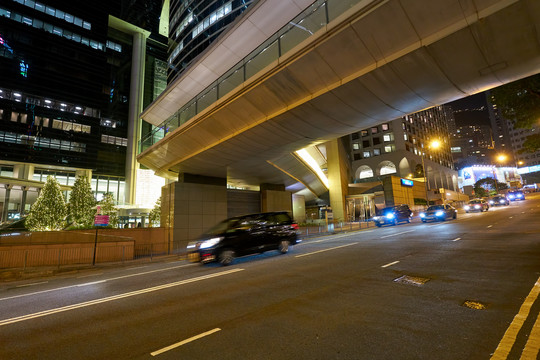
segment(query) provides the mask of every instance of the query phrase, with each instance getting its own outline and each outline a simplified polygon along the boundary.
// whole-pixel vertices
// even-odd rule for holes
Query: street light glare
[[[440,141],[436,140],[435,140],[431,142],[430,145],[431,148],[436,149],[440,147],[441,145]]]
[[[498,155],[497,159],[499,162],[503,162],[506,161],[507,157],[506,155],[502,154],[500,155]]]

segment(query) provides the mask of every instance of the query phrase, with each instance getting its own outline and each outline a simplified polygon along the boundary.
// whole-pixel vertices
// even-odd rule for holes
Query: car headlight
[[[510,199],[514,199],[516,197],[512,194],[510,195],[509,196]]]
[[[378,221],[380,218],[380,216],[377,216],[373,217],[374,222],[375,221]]]
[[[503,204],[507,201],[504,200],[500,200],[500,204]]]
[[[201,242],[199,247],[200,249],[204,249],[212,247],[218,244],[223,238],[224,237],[215,237],[217,238],[212,238]]]
[[[442,211],[438,211],[434,214],[437,216],[443,216],[444,214],[444,212]]]
[[[388,214],[386,216],[387,219],[392,219],[396,216],[392,213]]]
[[[471,206],[468,205],[464,206],[465,211],[466,210],[469,210],[471,208],[469,207]]]
[[[427,215],[424,213],[420,213],[419,217],[420,216],[422,218],[423,218]]]
[[[473,207],[476,209],[480,209],[481,207],[481,205],[478,205],[478,204]]]
[[[495,203],[493,202],[495,201],[491,200],[490,199],[489,204],[493,204],[492,205]]]
[[[523,195],[521,194],[517,194],[516,197],[519,198],[523,198]]]

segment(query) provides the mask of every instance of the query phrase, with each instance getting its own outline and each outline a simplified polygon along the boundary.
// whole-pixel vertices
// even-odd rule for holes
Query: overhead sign
[[[413,187],[414,185],[414,184],[413,180],[405,179],[401,178],[401,184],[402,186]]]

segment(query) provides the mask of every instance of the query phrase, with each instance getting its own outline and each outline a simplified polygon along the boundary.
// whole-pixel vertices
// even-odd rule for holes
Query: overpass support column
[[[178,181],[162,187],[161,216],[162,226],[168,228],[169,252],[185,253],[188,242],[196,240],[204,232],[217,223],[227,218],[227,183],[226,178],[218,178],[184,173],[179,175]]]
[[[330,206],[332,207],[334,220],[339,221],[346,221],[345,202],[345,198],[348,192],[349,167],[345,149],[340,139],[335,139],[326,143],[328,178],[329,184]]]
[[[292,193],[285,190],[285,186],[281,184],[269,184],[265,183],[260,185],[261,201],[261,212],[281,211],[285,211],[292,212],[293,209],[292,204]]]

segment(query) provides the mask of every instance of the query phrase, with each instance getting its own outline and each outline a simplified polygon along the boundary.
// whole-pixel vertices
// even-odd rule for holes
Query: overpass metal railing
[[[142,152],[157,142],[218,100],[249,79],[261,70],[305,40],[349,9],[360,2],[365,2],[365,8],[378,0],[317,0],[295,18],[242,60],[225,73],[193,99],[181,108],[172,116],[166,120],[140,141],[139,146],[139,152]]]

